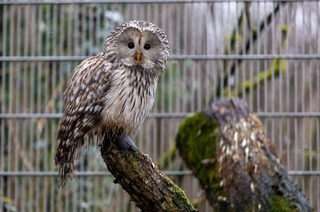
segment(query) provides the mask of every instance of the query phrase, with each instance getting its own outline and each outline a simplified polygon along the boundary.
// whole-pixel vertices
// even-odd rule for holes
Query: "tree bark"
[[[142,211],[196,211],[186,196],[183,190],[173,183],[170,179],[160,172],[148,156],[140,152],[134,145],[129,137],[113,137],[111,138],[106,136],[103,143],[101,146],[101,154],[108,169],[116,179],[114,183],[118,183],[127,191],[131,198]]]
[[[276,152],[265,132],[264,127],[259,118],[249,112],[248,106],[244,101],[236,100],[223,100],[219,102],[213,103],[202,112],[195,115],[184,120],[180,127],[176,140],[178,149],[182,157],[188,166],[199,180],[200,184],[206,193],[206,196],[212,206],[218,211],[310,211],[311,209],[305,197],[299,190],[296,185],[289,177],[287,172],[280,163]]]

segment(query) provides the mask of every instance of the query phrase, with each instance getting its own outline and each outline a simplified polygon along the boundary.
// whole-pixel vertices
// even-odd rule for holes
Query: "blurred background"
[[[320,1],[251,1],[247,0],[227,1],[218,0],[204,1],[183,0],[177,1],[151,1],[61,0],[57,1],[51,0],[0,0],[0,211],[134,211],[138,210],[120,186],[113,183],[113,177],[108,173],[97,146],[83,152],[77,174],[64,190],[57,189],[57,169],[54,164],[57,126],[63,110],[63,91],[76,66],[86,57],[97,54],[103,47],[104,40],[114,27],[126,20],[141,19],[155,23],[167,33],[171,48],[171,55],[167,70],[160,78],[154,107],[135,140],[136,145],[156,162],[161,170],[185,190],[190,200],[201,198],[202,193],[197,181],[183,163],[174,147],[176,133],[180,122],[188,115],[201,110],[211,101],[235,96],[246,99],[252,112],[256,113],[263,121],[266,131],[279,153],[282,162],[316,211],[320,211]],[[212,211],[208,203],[200,201],[199,211]]]

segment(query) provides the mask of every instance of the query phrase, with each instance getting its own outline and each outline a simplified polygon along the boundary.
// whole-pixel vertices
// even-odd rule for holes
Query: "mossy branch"
[[[128,139],[132,143],[131,139],[127,137],[117,137],[110,139],[104,139],[103,145],[101,145],[101,154],[108,169],[113,175],[116,178],[115,183],[119,183],[123,189],[127,191],[131,198],[142,211],[196,211],[186,196],[183,190],[173,183],[170,179],[160,172],[158,168],[156,167],[148,156],[140,152],[134,145],[124,150],[116,145],[114,144],[127,143]]]

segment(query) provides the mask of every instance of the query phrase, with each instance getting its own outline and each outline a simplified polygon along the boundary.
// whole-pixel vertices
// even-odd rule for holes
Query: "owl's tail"
[[[77,124],[74,117],[64,116],[59,126],[58,133],[57,137],[59,142],[58,146],[56,150],[55,159],[55,163],[57,167],[58,165],[59,170],[59,174],[58,181],[60,187],[64,187],[66,183],[72,179],[76,170],[76,166],[80,156],[80,152],[82,147],[84,143],[83,132],[81,131],[75,130]]]
[[[79,159],[82,147],[90,146],[94,143],[93,139],[95,132],[94,123],[99,123],[99,116],[95,115],[95,116],[91,113],[74,113],[76,114],[69,113],[65,113],[64,117],[63,117],[59,126],[57,139],[59,140],[59,144],[56,151],[55,159],[55,163],[59,168],[59,179],[58,179],[60,186],[64,186],[67,182],[73,178],[77,163]]]
[[[82,145],[80,144],[84,143],[80,141],[74,142],[73,141],[73,145],[69,146],[66,145],[67,141],[65,140],[61,140],[58,142],[60,142],[56,151],[55,159],[55,163],[59,170],[58,183],[60,187],[64,187],[66,183],[72,179],[74,175],[76,168],[77,163],[79,159]]]

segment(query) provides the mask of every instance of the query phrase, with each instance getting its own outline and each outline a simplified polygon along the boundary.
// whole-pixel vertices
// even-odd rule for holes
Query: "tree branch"
[[[101,147],[101,155],[109,170],[114,176],[116,178],[115,183],[118,183],[127,191],[131,198],[142,211],[196,211],[187,198],[183,190],[176,185],[167,177],[161,173],[148,156],[140,152],[134,145],[132,141],[129,137],[125,137],[108,138],[105,136],[103,144]],[[119,146],[122,143],[131,144],[126,150]]]

